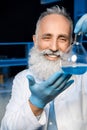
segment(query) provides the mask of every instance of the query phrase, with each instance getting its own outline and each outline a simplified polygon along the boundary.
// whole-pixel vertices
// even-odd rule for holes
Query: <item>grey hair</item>
[[[71,18],[64,7],[60,7],[57,5],[50,8],[46,8],[48,9],[42,13],[41,14],[36,24],[36,28],[35,33],[36,34],[38,35],[38,31],[40,23],[40,22],[42,19],[43,18],[48,15],[55,14],[62,15],[68,19],[70,21],[71,25],[71,33],[72,35],[73,27],[73,23]]]

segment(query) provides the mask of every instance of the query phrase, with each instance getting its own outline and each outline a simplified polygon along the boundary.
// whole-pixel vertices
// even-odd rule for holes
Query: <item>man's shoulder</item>
[[[26,70],[23,70],[18,73],[17,74],[15,77],[15,78],[19,78],[26,77],[26,76],[31,74],[30,70],[28,69],[24,69]]]

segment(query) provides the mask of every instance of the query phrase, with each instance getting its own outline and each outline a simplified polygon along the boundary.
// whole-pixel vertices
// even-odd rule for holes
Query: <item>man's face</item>
[[[33,36],[34,43],[35,45],[32,49],[30,53],[31,58],[30,56],[29,62],[30,66],[29,67],[30,69],[37,78],[41,80],[45,80],[54,73],[58,71],[61,71],[60,52],[61,51],[65,52],[67,48],[70,44],[71,38],[71,33],[70,22],[63,16],[55,14],[53,14],[51,15],[45,16],[41,21],[39,26],[37,34]]]
[[[65,52],[67,48],[70,44],[71,38],[71,29],[69,20],[64,17],[65,16],[55,14],[51,14],[51,15],[46,16],[41,20],[40,25],[38,31],[38,36],[34,35],[33,38],[35,45],[37,45],[38,49],[41,51],[45,50],[49,50],[53,52],[58,52],[56,51],[60,52],[59,51]],[[55,55],[55,53],[46,53],[45,52],[44,57],[49,60],[54,61],[58,60],[60,57],[60,55],[59,54]]]

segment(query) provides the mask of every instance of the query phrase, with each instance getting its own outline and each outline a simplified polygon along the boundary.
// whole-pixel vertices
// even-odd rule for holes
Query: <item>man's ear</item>
[[[36,35],[34,35],[32,36],[34,45],[36,45]]]

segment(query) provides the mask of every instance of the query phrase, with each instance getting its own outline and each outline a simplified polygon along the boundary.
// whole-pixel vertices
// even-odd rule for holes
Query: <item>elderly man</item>
[[[60,56],[60,51],[65,52],[72,42],[72,38],[73,26],[71,18],[69,16],[63,7],[61,9],[58,5],[53,7],[46,10],[48,11],[42,13],[37,22],[36,27],[35,35],[33,35],[34,46],[31,50],[29,60],[29,69],[24,70],[15,76],[15,78],[13,82],[12,91],[12,95],[10,100],[6,108],[6,112],[3,118],[1,125],[1,130],[87,130],[87,102],[86,104],[87,96],[87,86],[86,82],[87,78],[87,73],[77,76],[79,75],[74,75],[66,74],[61,71],[60,62],[61,57]]]

